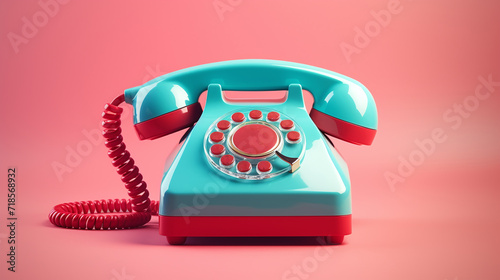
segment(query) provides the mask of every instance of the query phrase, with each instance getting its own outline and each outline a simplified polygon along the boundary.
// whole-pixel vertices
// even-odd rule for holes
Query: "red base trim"
[[[198,102],[173,111],[134,125],[138,135],[141,140],[148,139],[155,139],[180,130],[193,125],[198,120],[202,113],[202,109],[200,104]]]
[[[344,215],[342,216],[159,216],[159,224],[160,234],[170,238],[175,237],[236,237],[279,236],[342,236],[351,234],[351,215]]]
[[[372,143],[376,133],[376,130],[356,125],[333,117],[319,111],[315,109],[311,109],[310,116],[313,121],[320,130],[328,134],[345,141],[360,145],[360,144],[369,145]]]

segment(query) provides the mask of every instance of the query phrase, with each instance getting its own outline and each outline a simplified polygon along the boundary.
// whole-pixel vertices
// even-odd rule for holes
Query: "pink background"
[[[11,279],[177,279],[498,279],[500,253],[500,147],[500,85],[491,86],[489,96],[480,100],[473,98],[481,76],[500,82],[500,38],[499,1],[402,1],[395,5],[391,0],[371,1],[229,1],[76,1],[44,7],[48,0],[37,1],[2,1],[0,5],[1,107],[0,186],[0,279]],[[344,74],[362,82],[373,94],[379,109],[379,132],[372,146],[357,146],[334,140],[350,167],[353,189],[353,233],[342,246],[323,248],[313,238],[235,238],[191,239],[186,247],[167,246],[154,221],[142,229],[101,232],[66,230],[53,227],[46,218],[52,206],[61,202],[126,197],[125,192],[106,155],[101,140],[89,141],[84,132],[98,131],[102,107],[126,88],[138,85],[158,75],[198,64],[241,58],[262,58],[286,60],[318,66]],[[126,142],[148,183],[153,197],[158,197],[164,161],[182,133],[154,141],[139,142],[131,125],[130,110],[127,106],[128,117],[123,123]],[[7,271],[6,184],[8,167],[17,167],[17,273]],[[440,129],[446,140],[422,158],[415,142],[429,138],[435,129]],[[78,147],[87,151],[66,173],[56,175],[53,163],[67,164],[66,156]],[[408,160],[412,155],[418,164],[412,172],[398,169],[402,158]],[[465,101],[469,111],[462,117],[451,110]],[[382,9],[392,16],[381,25],[374,20]],[[389,172],[402,177],[391,186],[385,177]],[[347,56],[340,48],[348,44],[358,51]],[[366,28],[371,36],[361,40],[356,30]],[[227,9],[218,13],[215,6]],[[480,93],[489,93],[483,86]]]

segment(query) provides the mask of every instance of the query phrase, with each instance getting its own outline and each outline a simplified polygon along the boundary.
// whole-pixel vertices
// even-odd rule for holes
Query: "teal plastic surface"
[[[223,98],[221,84],[211,84],[208,89],[206,106],[200,119],[182,145],[176,156],[167,168],[162,181],[159,215],[170,216],[183,216],[187,219],[192,216],[326,216],[351,214],[351,199],[350,184],[347,167],[344,161],[316,127],[310,118],[304,106],[302,91],[300,85],[290,85],[286,102],[280,104],[272,103],[256,103],[246,104],[225,102]],[[203,143],[206,132],[213,122],[224,114],[236,110],[247,111],[252,109],[273,110],[293,117],[293,121],[303,129],[305,145],[305,153],[300,163],[300,167],[295,173],[286,173],[272,178],[254,181],[234,178],[217,170],[208,162],[203,149]]]
[[[224,90],[249,91],[274,90],[286,90],[290,84],[299,84],[305,89],[311,92],[314,98],[313,108],[334,117],[366,128],[377,129],[377,111],[373,98],[367,89],[360,83],[350,78],[328,70],[303,64],[273,60],[236,60],[207,64],[184,69],[161,76],[150,81],[141,86],[125,90],[125,102],[134,105],[134,123],[142,122],[197,102],[201,93],[206,90],[209,84],[220,84]]]

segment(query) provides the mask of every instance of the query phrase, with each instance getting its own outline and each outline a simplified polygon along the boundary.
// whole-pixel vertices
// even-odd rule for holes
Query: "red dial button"
[[[287,139],[292,142],[297,142],[299,141],[301,136],[299,132],[295,131],[291,131],[287,133]]]
[[[212,132],[210,135],[210,140],[215,143],[221,142],[224,138],[224,134],[221,132]]]
[[[226,166],[231,166],[234,162],[235,159],[234,156],[227,154],[223,156],[222,156],[220,160],[221,165],[225,166],[228,167]]]
[[[214,144],[216,145],[211,146],[210,151],[213,155],[220,155],[224,153],[225,149],[223,145],[219,144]]]
[[[253,110],[249,113],[249,117],[252,119],[256,120],[261,119],[263,115],[261,111],[259,110]]]
[[[260,172],[267,172],[271,171],[272,167],[272,164],[268,161],[262,161],[258,163],[257,167]]]
[[[245,118],[244,114],[240,112],[237,112],[233,114],[231,118],[234,122],[242,122],[246,119]]]
[[[217,127],[218,129],[223,131],[229,129],[231,125],[229,121],[225,120],[222,120],[218,122]]]
[[[267,115],[267,119],[272,122],[278,121],[280,118],[280,114],[277,112],[276,112],[272,111],[274,112],[269,112]]]
[[[284,120],[282,121],[281,121],[280,125],[282,129],[288,130],[293,128],[294,126],[294,124],[292,120]]]
[[[247,161],[240,161],[237,165],[236,167],[239,172],[245,173],[251,170],[251,163]]]

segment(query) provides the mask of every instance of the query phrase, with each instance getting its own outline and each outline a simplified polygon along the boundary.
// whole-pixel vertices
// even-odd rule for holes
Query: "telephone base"
[[[163,216],[159,215],[159,222],[160,234],[166,236],[169,243],[173,245],[179,245],[184,243],[187,237],[247,237],[292,236],[314,236],[325,237],[322,241],[328,244],[341,244],[345,235],[351,234],[352,215],[330,216]]]

